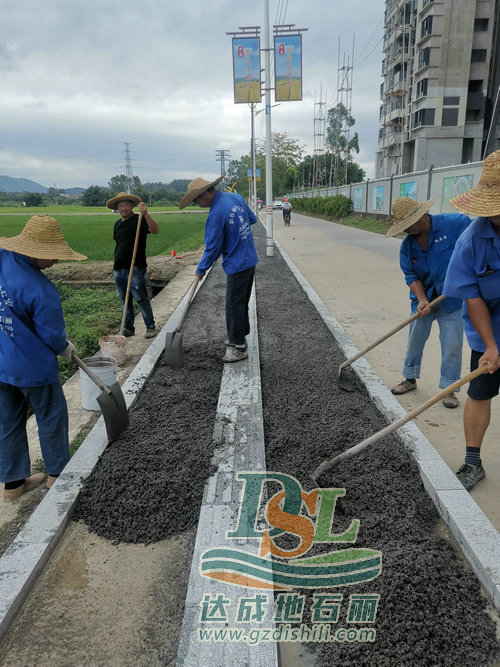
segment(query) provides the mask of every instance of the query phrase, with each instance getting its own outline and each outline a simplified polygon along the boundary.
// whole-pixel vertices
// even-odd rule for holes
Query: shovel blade
[[[129,418],[125,400],[120,386],[117,382],[109,387],[111,394],[107,394],[104,390],[97,398],[99,404],[102,412],[106,428],[107,436],[109,441],[115,441],[128,426],[129,422]]]
[[[166,365],[177,367],[182,367],[185,363],[183,345],[183,339],[182,332],[167,332],[165,343],[165,355],[164,360]]]
[[[341,366],[338,373],[337,384],[339,387],[341,389],[348,392],[352,392],[356,391],[356,382],[354,378],[354,373],[350,367],[345,367]]]

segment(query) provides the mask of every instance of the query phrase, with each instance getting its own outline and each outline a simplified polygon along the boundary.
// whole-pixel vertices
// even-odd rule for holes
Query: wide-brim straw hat
[[[202,194],[208,189],[217,185],[222,181],[223,177],[222,176],[212,182],[208,182],[202,178],[197,178],[192,181],[188,184],[187,192],[181,199],[179,203],[179,209],[185,208],[188,205],[194,201],[198,196]]]
[[[45,259],[72,260],[81,261],[87,259],[87,257],[72,250],[65,240],[58,223],[55,218],[41,215],[34,215],[28,221],[20,234],[14,237],[0,237],[0,248],[18,253],[36,259]]]
[[[392,237],[404,231],[418,221],[421,217],[427,213],[435,201],[435,198],[423,202],[419,202],[407,197],[403,197],[395,200],[392,205],[393,219],[393,224],[386,234],[386,237]]]
[[[489,155],[484,161],[483,166],[483,170],[478,184],[470,190],[451,199],[450,203],[460,211],[472,216],[485,217],[500,215],[500,149]]]
[[[114,210],[121,201],[128,201],[132,202],[134,206],[135,206],[141,202],[141,200],[138,196],[123,192],[121,192],[111,199],[106,202],[107,207]]]

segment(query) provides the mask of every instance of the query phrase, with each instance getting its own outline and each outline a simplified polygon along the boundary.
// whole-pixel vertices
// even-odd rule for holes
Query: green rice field
[[[99,208],[99,214],[87,215],[81,213],[58,216],[59,211],[47,211],[43,209],[35,211],[39,214],[53,215],[58,221],[66,240],[73,249],[87,256],[89,260],[113,260],[114,253],[113,226],[119,215],[105,214]],[[204,226],[208,210],[205,214],[195,213],[183,213],[163,215],[155,214],[154,210],[148,209],[158,224],[161,232],[157,235],[149,234],[147,245],[147,256],[164,255],[169,255],[171,251],[182,252],[196,249],[203,245],[204,235]],[[30,212],[24,212],[24,215],[0,215],[0,237],[13,236],[19,234],[30,216]]]

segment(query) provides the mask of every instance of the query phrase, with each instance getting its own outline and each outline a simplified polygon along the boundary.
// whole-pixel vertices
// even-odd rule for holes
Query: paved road
[[[399,265],[399,240],[293,213],[291,227],[284,227],[281,212],[275,212],[273,234],[360,350],[408,317],[410,313],[408,293]],[[464,461],[464,444],[462,420],[465,391],[461,390],[459,408],[449,411],[440,402],[423,413],[415,420],[419,427],[454,472]],[[499,531],[500,529],[500,398],[493,405],[493,417],[483,445],[482,459],[488,477],[472,490],[471,494]],[[425,350],[418,390],[402,396],[399,401],[409,412],[439,392],[440,349],[437,326],[434,326]],[[366,358],[389,387],[400,381],[407,339],[407,330],[403,330],[367,354]],[[462,376],[469,371],[469,348],[464,340]]]

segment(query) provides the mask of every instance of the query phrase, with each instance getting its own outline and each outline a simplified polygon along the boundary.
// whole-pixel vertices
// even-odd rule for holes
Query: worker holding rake
[[[41,484],[45,477],[42,473],[30,475],[30,461],[26,425],[28,405],[36,416],[42,457],[49,475],[46,486],[50,488],[69,460],[68,417],[66,401],[59,379],[58,354],[70,362],[75,346],[67,340],[59,292],[42,270],[54,265],[59,260],[86,260],[85,256],[73,251],[66,242],[56,220],[52,217],[35,215],[30,218],[19,236],[0,239],[0,481],[5,483],[2,500],[9,502]]]
[[[428,212],[435,200],[418,202],[405,196],[393,201],[393,224],[385,236],[391,237],[405,230],[406,235],[401,244],[400,253],[400,265],[410,292],[412,314],[418,313],[419,317],[410,324],[408,344],[402,373],[404,380],[390,390],[393,394],[400,395],[416,389],[419,376],[424,347],[430,333],[433,321],[438,321],[442,356],[439,388],[444,389],[458,380],[461,372],[463,337],[463,324],[461,314],[462,300],[455,298],[447,298],[430,309],[428,304],[441,295],[447,269],[456,241],[471,222],[467,216],[459,214],[448,214],[430,215]],[[454,392],[443,398],[443,405],[448,408],[456,408],[460,402]]]
[[[222,253],[222,266],[227,276],[225,313],[227,330],[226,351],[223,362],[236,362],[249,357],[245,338],[250,331],[248,308],[255,270],[258,259],[251,228],[256,221],[255,216],[241,195],[233,192],[219,192],[214,187],[223,179],[220,177],[211,183],[201,178],[195,179],[188,184],[187,192],[179,203],[179,209],[184,208],[192,202],[210,209],[205,226],[205,251],[195,273],[200,281],[206,272]]]
[[[469,490],[486,475],[480,458],[480,448],[490,421],[492,398],[498,395],[500,386],[500,363],[499,359],[500,341],[500,149],[485,158],[482,175],[477,186],[450,201],[459,210],[477,217],[458,240],[450,262],[443,291],[447,296],[465,300],[463,311],[466,338],[471,349],[470,371],[483,365],[488,364],[488,372],[478,376],[470,382],[464,409],[465,461],[457,473],[458,478],[466,489]]]

